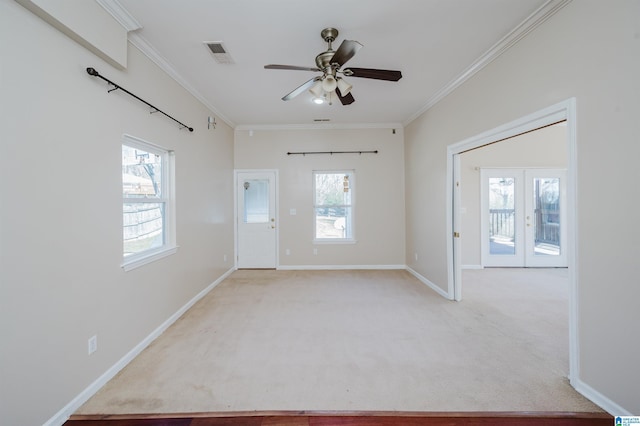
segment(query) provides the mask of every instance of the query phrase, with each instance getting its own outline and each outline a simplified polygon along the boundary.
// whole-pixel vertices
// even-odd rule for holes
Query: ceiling
[[[102,4],[118,9],[142,27],[129,33],[130,40],[217,114],[217,118],[236,128],[263,126],[317,125],[317,120],[326,120],[323,125],[363,125],[406,124],[423,112],[544,19],[561,0],[325,0],[321,1],[296,0],[97,0]],[[328,26],[340,30],[334,49],[345,39],[357,40],[364,45],[347,64],[353,67],[401,70],[403,78],[395,82],[352,77],[345,78],[353,87],[354,104],[344,106],[337,100],[331,104],[315,105],[308,90],[288,102],[280,98],[321,72],[263,69],[265,64],[286,64],[315,68],[315,56],[328,48],[319,32]],[[233,64],[219,64],[204,42],[222,42]]]

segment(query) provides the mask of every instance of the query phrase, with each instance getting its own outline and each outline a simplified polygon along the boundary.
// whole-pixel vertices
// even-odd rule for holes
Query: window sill
[[[143,256],[125,260],[121,266],[126,272],[130,271],[137,268],[147,264],[158,260],[171,255],[177,252],[178,246],[173,246],[171,247],[166,247]]]
[[[352,239],[314,239],[312,244],[356,244],[358,240]]]

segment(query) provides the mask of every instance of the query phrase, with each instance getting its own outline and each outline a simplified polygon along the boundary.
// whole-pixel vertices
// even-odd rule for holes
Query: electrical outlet
[[[417,252],[415,253],[414,254],[415,261],[418,261],[418,253]]]
[[[316,255],[318,254],[318,249],[316,248],[313,249],[313,254]]]
[[[225,253],[223,256],[223,262],[226,263],[227,261],[227,256]]]
[[[285,253],[287,256],[291,254],[291,253],[290,249],[286,249],[285,252]]]
[[[97,335],[94,335],[88,339],[88,354],[90,355],[97,351]]]

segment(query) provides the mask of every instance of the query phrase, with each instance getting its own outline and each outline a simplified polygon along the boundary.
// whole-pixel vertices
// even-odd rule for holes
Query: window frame
[[[312,170],[312,188],[313,234],[313,244],[352,244],[356,243],[355,222],[355,188],[356,184],[355,169],[341,169],[337,170]],[[316,176],[320,174],[341,174],[349,176],[350,204],[316,204],[317,199],[316,186]],[[350,224],[350,236],[343,238],[317,238],[317,208],[346,208],[350,209],[350,214],[348,217]]]
[[[177,251],[175,217],[175,156],[173,151],[125,133],[122,138],[121,149],[125,146],[130,148],[138,149],[161,157],[160,191],[161,196],[148,198],[125,198],[122,191],[124,183],[121,179],[121,191],[123,212],[121,217],[122,257],[122,267],[126,272],[173,254]],[[124,251],[124,204],[163,204],[162,230],[163,242],[161,246],[149,249],[125,256]]]

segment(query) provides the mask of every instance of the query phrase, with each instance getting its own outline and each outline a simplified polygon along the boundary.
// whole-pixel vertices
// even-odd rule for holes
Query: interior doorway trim
[[[566,143],[567,147],[567,206],[576,206],[577,182],[576,175],[577,165],[576,146],[576,98],[570,98],[563,101],[449,146],[447,148],[447,231],[449,236],[447,240],[448,294],[456,301],[462,300],[460,245],[454,235],[460,232],[459,192],[456,185],[459,181],[459,155],[466,151],[532,131],[562,121],[566,121],[567,127]],[[576,208],[567,208],[567,258],[569,282],[569,379],[574,388],[579,382],[579,338],[577,328],[578,311],[577,300],[577,217]]]

